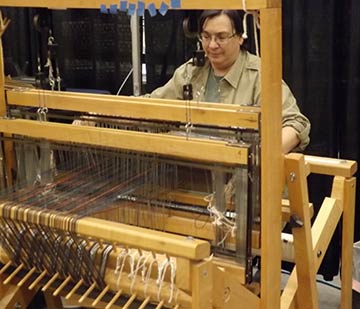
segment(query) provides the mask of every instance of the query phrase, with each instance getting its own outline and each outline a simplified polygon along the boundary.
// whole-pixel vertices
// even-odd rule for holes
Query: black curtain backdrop
[[[1,8],[0,6],[3,16],[9,18],[11,22],[3,37],[4,61],[5,69],[5,73],[12,76],[25,75],[33,75],[36,67],[36,44],[37,44],[35,31],[28,31],[33,28],[32,26],[32,17],[34,14],[34,10],[26,8]]]
[[[334,0],[283,0],[283,75],[293,92],[301,109],[309,118],[312,124],[311,141],[306,154],[355,160],[360,162],[360,115],[359,111],[360,81],[360,1],[344,0],[340,1]],[[68,32],[61,32],[58,27],[59,39],[67,39],[66,57],[63,63],[73,63],[71,56],[80,52],[67,42],[80,43],[87,42],[83,31],[80,41],[76,39],[75,28],[83,29],[81,25],[85,23],[92,30],[92,21],[109,26],[117,43],[112,45],[106,33],[100,33],[102,39],[106,38],[108,48],[96,53],[89,49],[88,55],[94,63],[103,64],[99,58],[104,56],[105,61],[110,61],[112,54],[116,60],[112,74],[105,74],[112,81],[90,83],[92,87],[111,85],[111,93],[124,77],[116,74],[123,75],[127,71],[122,63],[130,60],[127,52],[120,49],[123,31],[122,20],[113,16],[95,16],[93,11],[79,17],[75,11],[71,13],[57,13],[53,18],[59,23],[72,26],[70,40]],[[170,11],[167,16],[145,20],[149,27],[146,32],[149,39],[158,35],[174,37],[158,37],[157,41],[176,42],[165,51],[170,55],[158,52],[159,48],[148,40],[149,48],[145,51],[150,83],[148,91],[165,83],[164,78],[170,76],[175,67],[189,57],[189,46],[194,43],[184,41],[181,28],[182,17],[188,15],[181,12],[177,15]],[[4,37],[4,50],[7,74],[17,70],[28,75],[36,71],[36,54],[38,38],[32,27],[32,17],[35,11],[31,9],[5,8],[2,13],[13,20]],[[326,279],[331,279],[333,275],[338,275],[341,239],[338,231],[332,241],[329,252],[324,259],[321,271]],[[310,198],[317,211],[325,193],[329,195],[331,182],[328,177],[311,175],[309,188]],[[355,241],[360,240],[360,179],[357,185],[358,197],[356,207],[355,230]],[[68,83],[79,87],[88,88],[89,80],[83,85],[69,76]],[[93,65],[94,75],[105,73],[101,65]],[[70,66],[63,68],[65,77],[71,70]],[[93,42],[95,36],[90,36],[89,40]],[[118,58],[122,53],[124,61]],[[69,18],[75,18],[76,24]]]
[[[283,58],[284,78],[294,92],[301,110],[308,116],[312,123],[311,136],[311,142],[305,153],[309,154],[355,160],[360,162],[360,156],[359,147],[360,143],[359,128],[360,116],[359,112],[360,78],[360,1],[345,0],[341,1],[331,0],[316,1],[310,0],[301,1],[283,0]],[[338,273],[341,239],[338,231],[332,240],[330,248],[325,258],[320,270],[325,279],[330,279]],[[321,196],[330,192],[330,180],[323,176],[311,176],[309,192],[317,210],[321,202]],[[360,240],[360,229],[359,180],[357,186],[358,199],[356,205],[355,230],[355,240]]]
[[[47,73],[44,67],[47,59],[49,31],[50,29],[57,45],[56,56],[64,88],[97,90],[116,94],[132,67],[131,54],[131,42],[130,17],[124,12],[116,14],[103,14],[98,10],[83,10],[79,9],[57,10],[52,10],[36,8],[7,8],[1,8],[4,16],[10,18],[11,22],[3,38],[5,67],[5,73],[14,77],[35,76],[39,68],[47,77]],[[129,77],[120,94],[127,95],[132,95],[132,77]],[[39,20],[36,27],[34,21],[37,15]]]

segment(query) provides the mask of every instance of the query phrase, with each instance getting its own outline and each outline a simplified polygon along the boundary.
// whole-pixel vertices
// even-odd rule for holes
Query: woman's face
[[[243,38],[235,33],[231,20],[227,15],[223,14],[205,20],[201,35],[203,48],[216,73],[218,70],[225,74],[236,60],[240,51],[240,47],[243,42]]]

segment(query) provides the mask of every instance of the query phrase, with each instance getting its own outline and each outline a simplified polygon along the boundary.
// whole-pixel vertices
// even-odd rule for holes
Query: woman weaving
[[[191,60],[179,67],[175,72],[172,78],[163,86],[153,91],[149,97],[172,99],[184,99],[183,85],[191,84],[194,95],[194,100],[201,101],[245,105],[260,105],[260,67],[261,63],[260,58],[241,48],[244,43],[242,21],[237,11],[229,10],[205,10],[199,18],[199,38],[206,55],[205,66],[193,66]],[[284,153],[304,150],[309,142],[310,121],[299,111],[295,98],[288,87],[283,81],[282,88],[282,147]]]

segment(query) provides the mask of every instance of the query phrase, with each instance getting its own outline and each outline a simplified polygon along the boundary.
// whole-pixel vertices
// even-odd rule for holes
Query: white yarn
[[[162,262],[159,266],[158,271],[158,280],[157,278],[158,290],[157,297],[160,302],[161,289],[162,290],[164,280],[167,269],[170,267],[170,296],[168,302],[171,303],[173,298],[175,285],[174,284],[176,272],[176,265],[172,259],[168,258]]]
[[[247,39],[248,37],[247,24],[247,19],[249,15],[252,15],[253,17],[253,28],[255,44],[256,55],[259,56],[259,47],[258,40],[257,29],[260,29],[259,15],[257,11],[247,11],[246,2],[246,0],[242,0],[242,6],[245,13],[243,17],[243,32],[242,37],[243,39]]]
[[[254,34],[255,48],[256,55],[258,56],[260,55],[259,51],[258,36],[257,29],[260,28],[259,17],[259,13],[256,11],[255,10],[252,14],[253,18],[253,30]]]
[[[130,267],[128,278],[132,280],[130,286],[130,293],[133,293],[133,290],[137,276],[138,272],[141,271],[141,279],[144,284],[144,292],[145,298],[147,295],[147,290],[149,281],[151,276],[152,269],[156,263],[157,265],[157,276],[156,283],[158,286],[158,291],[157,296],[159,301],[167,269],[170,267],[170,294],[168,302],[171,303],[174,297],[175,286],[176,266],[176,260],[168,257],[159,263],[157,256],[151,253],[145,254],[139,253],[137,250],[132,252],[127,249],[123,249],[117,257],[116,262],[116,266],[114,272],[114,274],[118,275],[117,282],[117,287],[119,288],[121,280],[124,267],[127,260]],[[153,259],[149,265],[147,269],[146,266],[149,260],[153,255]],[[138,261],[135,263],[136,259]]]
[[[221,241],[219,241],[217,245],[221,245],[226,239],[231,232],[231,236],[234,237],[236,230],[236,222],[227,218],[224,213],[220,212],[217,208],[215,202],[215,192],[203,198],[208,202],[207,210],[209,211],[210,217],[212,219],[212,223],[218,227],[220,227],[225,231],[225,235]],[[226,185],[224,192],[226,196],[232,196],[234,192],[234,183],[235,179],[233,176]]]
[[[176,268],[176,263],[174,260],[171,264],[170,284],[170,295],[168,303],[169,302],[170,304],[172,300],[174,295],[175,286]]]
[[[122,255],[120,253],[120,256],[119,263],[117,259],[117,263],[116,270],[120,271],[119,272],[119,273],[117,281],[117,287],[119,288],[122,275],[123,269],[125,265],[127,258],[129,259],[130,271],[129,276],[131,276],[133,274],[134,270],[134,256],[135,256],[137,252],[131,254],[131,251],[129,251],[126,249],[125,248],[126,253]],[[120,264],[120,268],[118,268],[119,266]],[[121,264],[120,262],[121,259]]]
[[[121,268],[121,262],[123,258],[127,253],[127,249],[123,249],[117,257],[116,262],[116,266],[114,271],[115,275],[116,273],[117,275]]]
[[[133,272],[129,274],[129,278],[133,279],[132,280],[130,287],[130,292],[133,293],[133,289],[137,276],[137,274],[140,269],[142,270],[142,275],[144,272],[144,268],[146,268],[146,263],[149,256],[151,256],[150,252],[149,254],[145,255],[146,254],[139,254],[139,257],[137,261],[136,266]],[[143,280],[143,275],[142,278]]]
[[[148,268],[144,282],[144,294],[146,298],[147,295],[147,289],[152,270],[154,263],[159,264],[155,256],[154,258],[151,262]]]
[[[247,19],[248,15],[252,14],[249,12],[245,12],[244,16],[243,17],[243,32],[242,37],[243,39],[247,39],[248,38],[247,29]]]
[[[148,262],[149,258],[153,255],[150,253],[146,256],[146,259],[144,261],[144,267],[143,267],[141,272],[142,282],[145,282],[146,278],[147,267],[146,266]]]

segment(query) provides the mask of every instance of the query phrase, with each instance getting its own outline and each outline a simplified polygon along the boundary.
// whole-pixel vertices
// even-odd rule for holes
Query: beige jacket
[[[238,58],[229,71],[220,82],[220,102],[229,104],[250,105],[260,105],[260,68],[261,62],[259,57],[253,55],[246,51],[241,50]],[[191,83],[193,87],[193,101],[204,101],[204,95],[207,79],[209,75],[210,64],[207,60],[205,66],[201,67],[193,66],[190,61],[178,67],[171,79],[162,87],[158,88],[151,93],[150,97],[183,100],[183,85]],[[291,126],[297,131],[300,143],[294,151],[303,151],[309,142],[310,122],[300,111],[297,105],[296,100],[287,85],[283,82],[282,92],[283,102],[283,113],[282,127]]]

